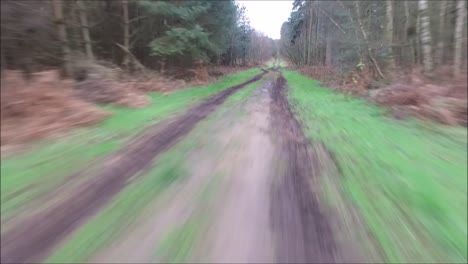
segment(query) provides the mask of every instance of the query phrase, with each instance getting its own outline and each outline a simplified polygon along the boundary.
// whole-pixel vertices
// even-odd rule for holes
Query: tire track
[[[309,143],[289,106],[286,94],[286,81],[282,75],[277,80],[271,93],[272,101],[271,111],[273,120],[272,126],[280,144],[280,160],[285,161],[286,164],[278,183],[273,185],[271,193],[271,216],[273,228],[277,241],[276,258],[279,263],[336,263],[337,248],[331,227],[327,218],[320,208],[318,194],[315,190],[314,182],[318,182],[320,164],[318,159],[309,148]]]
[[[95,213],[126,186],[127,182],[137,173],[149,165],[154,158],[168,149],[193,129],[198,122],[209,115],[231,95],[240,89],[253,82],[260,80],[268,72],[263,69],[263,73],[259,74],[247,81],[218,93],[202,103],[190,109],[184,114],[164,127],[155,134],[147,135],[135,142],[120,153],[108,160],[101,171],[92,180],[88,181],[69,194],[67,198],[50,208],[28,218],[20,223],[2,236],[1,243],[1,263],[24,263],[39,262],[70,233]]]

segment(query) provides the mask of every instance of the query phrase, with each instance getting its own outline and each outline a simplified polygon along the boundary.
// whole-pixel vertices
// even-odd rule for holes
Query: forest
[[[281,50],[283,55],[295,65],[322,66],[333,67],[339,66],[340,70],[347,71],[357,68],[370,71],[373,76],[383,78],[397,71],[402,71],[421,66],[427,75],[432,74],[435,69],[446,66],[451,68],[450,74],[455,77],[459,77],[466,69],[466,1],[394,1],[390,0],[382,1],[307,1],[295,0],[293,6],[293,10],[288,21],[283,24],[281,31]]]
[[[233,1],[169,1],[64,1],[60,0],[48,1],[18,1],[9,0],[1,2],[2,49],[1,51],[2,69],[19,69],[29,73],[52,67],[62,67],[64,75],[77,78],[75,63],[79,60],[102,60],[119,66],[129,71],[136,71],[146,68],[161,72],[193,67],[197,62],[213,65],[241,66],[258,65],[271,57],[274,50],[273,40],[250,27],[249,20],[245,15],[245,10]]]
[[[0,173],[0,263],[468,263],[468,173],[467,0],[266,1],[50,0],[1,0]]]
[[[260,66],[277,52],[273,40],[250,26],[245,7],[234,1],[108,1],[73,1],[53,0],[35,1],[1,0],[1,18],[2,144],[20,142],[60,131],[67,128],[98,122],[108,116],[94,104],[114,104],[140,108],[149,106],[151,100],[146,93],[157,91],[166,91],[206,84],[224,75],[249,68]],[[51,112],[48,116],[40,115],[41,110]],[[63,111],[63,107],[72,108],[69,112]],[[68,116],[75,112],[74,119]]]
[[[281,29],[281,38],[278,45],[282,56],[286,58],[303,73],[323,81],[329,86],[344,92],[369,97],[375,103],[391,107],[396,116],[414,115],[432,119],[447,124],[466,124],[467,113],[466,100],[467,39],[466,16],[467,10],[466,1],[391,1],[307,1],[295,0],[288,21],[284,22]]]

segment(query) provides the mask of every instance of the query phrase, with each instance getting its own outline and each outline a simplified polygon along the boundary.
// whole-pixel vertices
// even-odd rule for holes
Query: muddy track
[[[149,165],[154,158],[172,146],[193,129],[198,122],[209,115],[231,95],[240,89],[253,82],[260,80],[267,71],[262,73],[245,82],[222,91],[200,104],[190,109],[184,114],[160,130],[155,134],[147,136],[127,148],[124,154],[114,160],[94,177],[92,181],[86,184],[71,194],[64,200],[50,208],[28,218],[2,236],[1,245],[1,263],[24,263],[39,262],[62,240],[88,218],[94,214],[108,202],[114,196],[123,189],[132,176]]]
[[[286,81],[281,74],[271,92],[272,102],[271,108],[272,126],[280,144],[281,152],[280,160],[285,162],[285,167],[279,180],[271,189],[271,216],[273,229],[277,242],[276,257],[279,263],[336,263],[336,246],[329,222],[320,209],[318,194],[314,189],[314,182],[318,182],[320,164],[318,159],[310,149],[310,145],[303,132],[300,124],[295,118],[289,106],[286,94]]]

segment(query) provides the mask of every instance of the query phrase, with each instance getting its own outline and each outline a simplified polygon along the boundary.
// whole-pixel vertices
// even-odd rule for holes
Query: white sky
[[[291,11],[292,7],[292,0],[288,1],[251,1],[247,0],[241,1],[237,0],[240,4],[246,6],[247,10],[247,14],[250,20],[251,26],[257,30],[262,32],[268,36],[274,39],[280,39],[280,34],[281,26],[283,22],[287,21]]]

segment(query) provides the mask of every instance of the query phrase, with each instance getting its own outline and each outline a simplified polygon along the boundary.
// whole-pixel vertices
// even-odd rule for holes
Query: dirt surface
[[[270,99],[267,91],[272,88],[274,80],[271,75],[260,88],[242,105],[234,125],[228,126],[229,120],[225,120],[224,131],[218,136],[225,141],[227,147],[222,150],[224,161],[218,169],[223,181],[219,187],[219,192],[213,205],[204,235],[199,238],[200,242],[192,261],[215,263],[270,263],[275,261],[273,232],[271,228],[269,210],[271,206],[269,189],[275,176],[274,166],[276,149],[269,130],[270,120]]]
[[[187,172],[187,180],[169,189],[151,205],[132,227],[106,248],[91,258],[90,262],[94,263],[171,262],[175,259],[158,250],[172,231],[203,216],[202,223],[198,224],[199,234],[193,246],[193,253],[184,261],[193,262],[241,262],[262,261],[272,262],[272,250],[263,250],[263,244],[271,242],[268,214],[269,203],[268,182],[273,146],[268,134],[269,97],[264,88],[273,83],[270,77],[251,98],[229,107],[217,116],[201,134],[191,135],[200,145],[191,152],[183,166]],[[214,189],[214,199],[199,200],[210,189]],[[259,258],[259,254],[252,253],[262,251],[270,258]],[[264,91],[261,103],[258,99],[260,91]],[[243,199],[239,200],[239,193],[244,193]],[[244,218],[247,213],[253,217]]]
[[[145,208],[144,212],[108,244],[93,255],[88,261],[94,263],[200,262],[205,263],[328,263],[360,260],[357,248],[345,246],[353,241],[353,236],[335,234],[340,221],[330,221],[330,215],[321,201],[323,164],[333,167],[332,155],[321,155],[305,137],[289,106],[286,95],[286,82],[279,71],[269,72],[262,86],[244,98],[218,110],[212,117],[192,131],[196,124],[210,114],[232,94],[249,83],[259,80],[265,73],[259,75],[245,83],[225,90],[155,130],[150,130],[134,141],[123,151],[103,162],[102,168],[77,187],[69,190],[67,197],[48,209],[38,210],[2,236],[2,263],[34,262],[42,260],[89,217],[97,212],[134,177],[149,166],[154,157],[173,146],[181,138],[187,135],[197,142],[197,146],[189,154],[181,166],[186,174],[182,180],[169,186],[166,190]]]
[[[243,83],[225,90],[189,110],[175,121],[169,124],[157,134],[144,137],[121,153],[109,160],[105,165],[105,169],[91,181],[87,182],[79,187],[60,203],[31,217],[20,223],[14,228],[2,235],[1,248],[1,263],[20,263],[40,261],[49,251],[55,245],[87,218],[92,215],[107,202],[126,185],[127,180],[150,163],[154,157],[167,149],[185,135],[201,120],[212,112],[232,94],[248,84],[260,80],[265,72]]]
[[[202,136],[195,139],[200,143],[183,165],[188,174],[188,180],[168,190],[162,198],[158,198],[154,205],[149,207],[137,223],[127,233],[123,234],[105,249],[97,254],[90,262],[109,263],[154,262],[225,263],[331,263],[343,260],[341,250],[343,243],[336,245],[330,224],[319,203],[319,178],[321,169],[317,154],[305,138],[298,123],[289,108],[285,95],[285,83],[282,77],[277,79],[280,73],[270,73],[263,85],[244,101],[239,103],[217,117]],[[196,221],[197,236],[192,238],[189,253],[183,251],[181,244],[173,245],[172,253],[168,255],[158,249],[163,246],[168,235],[178,228]],[[198,199],[207,187],[214,184],[215,193],[203,202]],[[355,251],[346,252],[349,261],[357,260]],[[180,234],[180,241],[189,240],[190,234]],[[184,254],[184,259],[177,258]]]
[[[331,263],[336,262],[336,247],[331,228],[326,218],[320,209],[318,186],[319,188],[320,165],[319,161],[309,149],[309,144],[302,131],[300,125],[290,109],[285,92],[286,82],[284,78],[280,76],[271,92],[272,100],[272,105],[271,109],[273,118],[272,127],[275,131],[281,149],[280,153],[281,158],[286,164],[280,179],[272,189],[272,204],[276,205],[271,207],[272,223],[279,242],[277,249],[277,257],[280,263]]]

